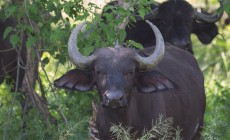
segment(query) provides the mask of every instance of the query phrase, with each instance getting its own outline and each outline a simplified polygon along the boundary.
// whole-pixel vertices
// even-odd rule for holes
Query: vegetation
[[[173,122],[173,118],[169,118],[163,119],[163,115],[159,115],[159,117],[153,124],[152,122],[152,127],[150,130],[143,132],[142,137],[141,137],[136,140],[148,140],[152,139],[167,140],[173,139],[174,140],[181,140],[180,133],[182,131],[179,127],[175,129],[175,128],[172,127]],[[120,124],[118,125],[114,125],[111,127],[111,131],[115,139],[116,138],[118,140],[130,140],[135,139],[135,131],[132,136],[130,133],[131,129],[132,128],[126,128]]]
[[[205,117],[205,128],[203,134],[204,139],[216,139],[225,140],[229,139],[230,129],[230,118],[228,117],[230,112],[230,106],[229,102],[230,96],[230,84],[229,86],[230,78],[230,65],[229,61],[230,55],[230,43],[229,34],[230,26],[224,26],[221,22],[219,25],[220,33],[214,41],[209,45],[201,45],[195,38],[193,41],[195,47],[195,51],[196,57],[204,74],[205,78],[205,84],[207,101]]]
[[[28,104],[26,108],[20,105],[29,98],[18,92],[12,91],[12,85],[8,85],[6,81],[0,86],[0,139],[6,140],[11,139],[23,139],[44,140],[42,139],[78,140],[87,139],[88,135],[88,130],[87,128],[89,119],[92,113],[91,104],[92,100],[98,100],[96,93],[92,92],[82,93],[74,91],[60,90],[54,88],[52,84],[54,80],[58,78],[68,70],[74,68],[68,59],[67,50],[67,42],[71,29],[84,20],[89,21],[86,32],[91,34],[87,36],[81,35],[78,45],[84,55],[88,55],[97,48],[102,47],[112,46],[116,40],[123,41],[125,36],[125,31],[116,29],[117,25],[123,22],[124,17],[128,16],[133,20],[132,16],[133,8],[126,10],[119,8],[113,9],[113,13],[105,15],[110,21],[107,26],[103,23],[99,14],[95,14],[94,11],[99,8],[95,4],[89,3],[88,5],[84,4],[82,0],[54,0],[50,1],[42,0],[11,0],[15,3],[10,3],[6,1],[0,1],[0,20],[13,17],[19,22],[14,29],[10,27],[5,30],[4,37],[8,37],[10,32],[17,31],[10,36],[11,44],[15,47],[21,45],[20,35],[21,31],[25,31],[28,38],[26,43],[27,49],[38,48],[33,53],[39,60],[39,74],[41,82],[36,82],[35,92],[42,97],[44,92],[48,109],[55,121],[47,120],[34,104]],[[207,99],[207,106],[205,116],[205,125],[202,139],[207,140],[215,139],[226,140],[230,139],[230,84],[230,26],[224,26],[224,20],[218,24],[220,35],[209,45],[201,45],[195,36],[192,39],[196,57],[204,74]],[[139,12],[142,16],[149,10],[148,5],[149,0],[142,0],[140,3]],[[124,128],[114,126],[112,129],[115,135]],[[225,1],[225,10],[230,16],[230,4]],[[118,13],[121,15],[118,20],[113,17],[114,13]],[[152,137],[153,133],[146,132],[145,137]],[[41,58],[35,54],[42,51],[43,54]],[[128,42],[140,48],[140,46],[132,42]],[[135,4],[136,0],[132,0],[132,4]],[[122,133],[127,133],[125,128]],[[25,18],[27,22],[20,20]],[[214,0],[210,4],[215,4]],[[94,26],[96,22],[98,27]]]

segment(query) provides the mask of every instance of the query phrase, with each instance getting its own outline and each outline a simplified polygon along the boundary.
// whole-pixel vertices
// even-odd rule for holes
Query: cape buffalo
[[[141,136],[142,132],[151,128],[152,124],[161,114],[165,117],[173,117],[174,123],[174,127],[178,126],[182,129],[181,136],[184,140],[199,139],[203,121],[203,117],[205,109],[205,96],[203,75],[193,55],[185,51],[167,43],[165,45],[160,32],[151,22],[146,21],[150,26],[156,37],[156,45],[139,51],[132,48],[127,48],[117,44],[113,47],[102,48],[98,49],[91,55],[87,57],[80,54],[76,46],[77,37],[80,30],[85,24],[83,23],[73,30],[70,36],[68,44],[68,51],[71,61],[80,68],[71,70],[55,81],[54,84],[56,87],[84,91],[93,90],[95,86],[99,95],[100,102],[96,119],[96,123],[99,133],[100,139],[105,140],[112,140],[110,129],[112,124],[121,124],[132,128],[131,132],[135,133],[136,138]]]
[[[158,5],[151,4],[152,11],[145,16],[145,20],[149,20],[157,26],[161,32],[165,41],[170,43],[180,48],[188,51],[193,53],[191,40],[190,37],[193,32],[203,44],[207,44],[211,43],[211,41],[215,38],[218,33],[218,29],[215,23],[222,17],[223,13],[223,4],[221,0],[220,5],[219,13],[216,15],[210,15],[199,12],[195,9],[187,2],[183,0],[169,0]],[[126,31],[127,35],[125,40],[133,40],[141,44],[145,47],[151,46],[151,45],[155,44],[155,40],[152,39],[154,35],[150,27],[146,24],[144,20],[141,19],[139,15],[136,15],[136,22],[130,24],[130,26],[126,27]],[[118,2],[114,1],[107,4],[114,7]],[[102,14],[105,13],[111,12],[111,9],[105,8]]]
[[[18,88],[22,87],[21,86],[22,82],[25,72],[24,67],[25,67],[26,59],[26,38],[25,36],[21,36],[22,42],[21,46],[13,48],[10,42],[10,35],[7,36],[9,37],[3,38],[3,36],[4,32],[7,27],[11,27],[13,28],[17,25],[17,21],[15,19],[11,18],[3,20],[0,21],[0,84],[3,82],[7,74],[8,75],[12,78],[7,79],[9,80],[8,81],[16,83],[17,80]]]

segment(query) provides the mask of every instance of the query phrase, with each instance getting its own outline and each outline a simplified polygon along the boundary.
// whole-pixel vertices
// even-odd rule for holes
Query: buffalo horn
[[[92,55],[87,57],[82,55],[79,51],[77,45],[77,38],[78,34],[83,26],[87,23],[85,22],[83,22],[74,29],[71,34],[68,42],[68,53],[70,58],[73,63],[81,68],[85,68],[89,66],[94,59],[95,56]]]
[[[156,39],[156,46],[154,51],[151,55],[147,57],[143,57],[137,54],[135,57],[135,59],[139,62],[140,68],[141,69],[149,69],[155,67],[162,59],[164,54],[165,48],[165,46],[163,38],[161,34],[161,33],[157,27],[150,22],[151,21],[146,20],[146,24],[147,22],[151,27],[155,35]]]
[[[219,20],[220,20],[220,19],[222,16],[224,11],[223,8],[223,1],[221,0],[219,0],[220,6],[219,10],[218,8],[219,13],[214,15],[207,15],[203,13],[201,13],[194,9],[194,16],[195,16],[194,18],[198,20],[210,23],[213,23]]]

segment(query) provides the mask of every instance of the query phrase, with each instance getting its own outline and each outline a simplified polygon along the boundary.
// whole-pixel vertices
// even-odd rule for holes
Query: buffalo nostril
[[[105,93],[103,99],[103,103],[101,103],[105,106],[103,107],[117,108],[121,107],[125,107],[127,104],[126,97],[125,99],[124,92],[122,91],[108,91],[106,92]]]
[[[109,106],[114,106],[112,107],[117,106],[119,106],[123,104],[124,96],[123,92],[121,91],[108,91],[110,92],[106,92],[104,96],[104,100],[105,98],[104,103],[107,104]]]
[[[118,101],[123,99],[123,92],[117,91],[113,91],[115,92],[109,92],[105,94],[106,99],[112,101]]]

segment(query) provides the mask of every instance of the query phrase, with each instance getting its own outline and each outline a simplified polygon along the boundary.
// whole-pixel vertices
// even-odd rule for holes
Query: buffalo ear
[[[92,89],[94,85],[94,81],[91,72],[83,70],[75,69],[69,71],[68,72],[58,79],[54,81],[54,85],[59,88],[76,89],[74,90],[84,91],[88,91]]]
[[[148,72],[139,72],[136,77],[137,77],[136,82],[137,80],[137,90],[142,93],[153,93],[165,90],[172,89],[176,87],[174,83],[166,77],[157,71],[150,71]]]
[[[212,42],[212,41],[218,34],[218,27],[214,24],[216,23],[202,23],[204,22],[199,23],[195,21],[193,21],[193,27],[192,32],[197,35],[198,39],[204,44],[208,44]]]

